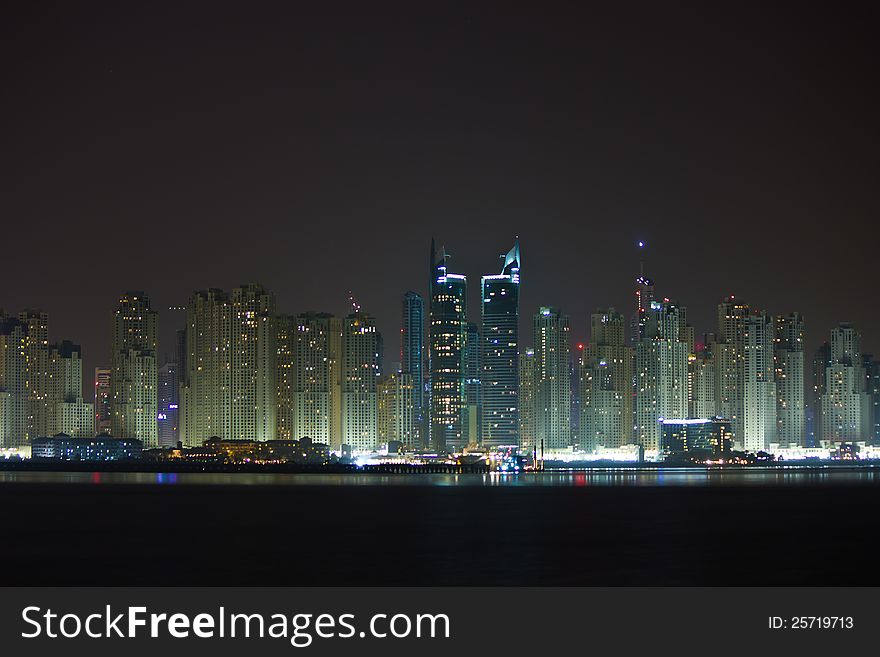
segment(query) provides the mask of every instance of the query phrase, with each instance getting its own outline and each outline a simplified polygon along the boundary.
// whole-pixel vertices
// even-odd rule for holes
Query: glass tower
[[[519,447],[519,363],[518,336],[520,268],[521,263],[518,239],[513,247],[504,258],[504,264],[500,274],[482,276],[482,375],[481,379],[482,399],[482,444],[487,447]]]
[[[464,446],[466,439],[464,423],[465,399],[465,350],[467,334],[466,299],[467,283],[466,276],[449,272],[447,266],[449,257],[443,248],[438,258],[432,240],[431,253],[432,271],[431,282],[429,366],[430,376],[430,442],[432,449],[442,453],[456,450]]]
[[[413,423],[414,424],[412,441],[415,447],[423,447],[425,443],[425,402],[424,363],[425,337],[424,330],[425,322],[423,297],[415,292],[409,291],[404,294],[402,305],[401,342],[401,351],[400,356],[402,373],[411,375],[412,385]]]

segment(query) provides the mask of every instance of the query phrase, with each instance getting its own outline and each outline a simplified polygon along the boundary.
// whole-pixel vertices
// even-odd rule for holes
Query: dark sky
[[[411,287],[424,292],[430,236],[447,245],[455,268],[471,277],[474,303],[480,274],[497,272],[501,255],[520,234],[523,254],[522,313],[527,318],[542,304],[558,305],[572,316],[574,339],[586,338],[587,314],[601,304],[631,312],[638,238],[650,244],[649,269],[661,294],[685,304],[698,333],[713,329],[716,302],[729,293],[775,313],[799,310],[806,316],[810,349],[840,320],[853,320],[863,331],[867,349],[880,349],[877,294],[878,64],[875,22],[839,2],[816,10],[799,3],[708,8],[709,3],[380,3],[30,3],[4,7],[0,16],[2,282],[0,308],[42,307],[52,315],[52,338],[82,342],[88,368],[108,360],[109,313],[121,289],[146,289],[159,309],[184,302],[193,289],[259,281],[277,293],[279,311],[345,311],[349,288],[380,322],[390,361],[396,360],[400,294]],[[183,317],[163,311],[162,352]]]

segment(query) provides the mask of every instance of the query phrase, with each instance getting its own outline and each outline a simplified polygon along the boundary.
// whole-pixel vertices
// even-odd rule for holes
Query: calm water
[[[880,471],[870,468],[800,468],[600,470],[511,475],[439,475],[180,473],[176,474],[0,472],[0,507],[7,510],[4,537],[0,542],[0,565],[0,585],[517,585],[880,585],[880,569],[872,568],[880,525]]]
[[[381,486],[552,487],[609,486],[759,486],[837,484],[846,485],[880,483],[880,467],[789,466],[745,469],[703,468],[593,469],[587,470],[513,474],[334,474],[218,473],[41,472],[0,472],[0,483],[89,484],[119,485],[132,484],[231,486]]]

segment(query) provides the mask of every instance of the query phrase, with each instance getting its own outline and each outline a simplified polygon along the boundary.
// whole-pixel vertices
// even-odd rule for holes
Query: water
[[[341,474],[289,473],[193,473],[0,471],[0,483],[130,485],[271,486],[341,486],[346,487],[383,486],[548,487],[617,486],[761,486],[829,484],[846,485],[880,483],[880,466],[786,466],[782,467],[719,468],[598,468],[582,470],[511,474],[501,473],[477,474],[394,474],[350,473]]]
[[[124,473],[0,472],[0,504],[6,519],[0,547],[0,585],[360,585],[880,585],[880,570],[863,566],[874,562],[880,525],[880,471],[873,468],[803,467],[731,469],[618,469],[510,475],[376,475],[372,474]]]

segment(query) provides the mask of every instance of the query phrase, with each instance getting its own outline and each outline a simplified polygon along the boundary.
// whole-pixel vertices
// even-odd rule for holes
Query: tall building
[[[464,376],[465,398],[463,428],[464,432],[463,443],[467,445],[481,445],[481,433],[482,405],[481,399],[482,389],[481,353],[482,349],[479,328],[475,323],[467,322],[464,361]]]
[[[535,389],[536,369],[535,349],[529,347],[522,351],[520,359],[520,433],[521,449],[525,452],[531,452],[535,449],[540,448],[540,444],[536,439],[536,425],[535,421],[536,409]]]
[[[783,446],[793,445],[806,446],[805,405],[805,385],[804,374],[805,364],[804,341],[804,320],[797,312],[786,315],[776,317],[775,354],[774,352],[777,405],[776,411],[777,421],[776,442]]]
[[[500,274],[483,276],[481,288],[482,324],[481,330],[482,350],[482,418],[481,441],[486,447],[519,446],[519,347],[518,343],[519,297],[521,258],[518,240],[504,258],[504,263]]]
[[[49,403],[49,425],[45,436],[52,436],[62,433],[74,438],[94,438],[94,404],[84,402],[83,393],[83,372],[80,346],[67,341],[49,346],[48,386],[45,391],[45,397]]]
[[[777,420],[777,399],[774,364],[774,319],[765,313],[755,312],[747,317],[744,325],[742,367],[740,378],[742,394],[739,416],[740,440],[745,450],[755,452],[767,449],[771,443],[776,442]]]
[[[687,334],[685,309],[669,301],[654,301],[648,309],[645,317],[643,338],[636,344],[635,357],[636,405],[635,410],[635,440],[647,451],[659,452],[661,436],[661,420],[686,419],[688,412],[688,358],[690,351],[688,343],[681,338]]]
[[[341,371],[342,417],[342,444],[349,445],[354,452],[370,452],[378,448],[377,403],[377,381],[379,373],[379,340],[374,318],[357,310],[344,319],[342,338],[342,367]]]
[[[534,331],[535,373],[534,385],[535,413],[535,437],[538,444],[543,444],[547,450],[557,450],[569,447],[571,443],[571,391],[569,318],[556,308],[541,307],[533,320]]]
[[[158,439],[160,447],[171,447],[176,446],[179,440],[179,387],[178,364],[174,362],[168,362],[159,368],[157,380],[158,384],[158,411],[157,415],[158,427]]]
[[[240,439],[263,441],[275,439],[277,428],[276,347],[274,296],[259,285],[251,284],[235,288],[230,295],[216,288],[194,293],[187,308],[186,371],[181,374],[180,415],[180,439],[185,445],[197,446],[209,438]]]
[[[378,443],[387,446],[390,442],[397,441],[401,442],[407,449],[411,450],[417,447],[416,439],[414,405],[414,387],[412,375],[406,372],[398,373],[390,373],[380,378],[377,384],[377,425]]]
[[[586,451],[593,451],[599,446],[611,448],[632,443],[633,424],[633,350],[626,345],[625,318],[613,308],[600,309],[591,316],[591,339],[582,351],[579,376],[580,396],[580,447]],[[641,319],[648,319],[646,314]]]
[[[297,440],[307,437],[338,450],[341,444],[341,380],[340,376],[343,323],[341,319],[330,314],[309,312],[292,317],[288,316],[279,317],[278,328],[279,434],[279,438]]]
[[[111,400],[111,368],[96,367],[94,373],[94,399],[95,421],[94,423],[96,435],[111,435],[112,427]]]
[[[713,347],[717,380],[716,397],[720,415],[730,420],[736,444],[743,449],[754,452],[766,449],[776,441],[777,423],[777,400],[774,355],[775,324],[772,318],[764,312],[753,310],[746,305],[738,302],[731,295],[718,306],[718,341]]]
[[[872,445],[880,445],[880,361],[875,360],[871,354],[863,354],[863,368],[865,373],[866,385],[865,390],[868,397],[869,416],[867,419],[867,426],[868,430],[866,438]]]
[[[448,271],[448,256],[443,248],[438,258],[431,240],[431,291],[429,317],[429,369],[430,447],[441,453],[452,451],[464,447],[467,440],[465,421],[465,352],[467,336],[467,280],[465,276]]]
[[[819,440],[832,444],[870,440],[870,399],[865,390],[866,381],[861,350],[861,336],[851,324],[844,323],[832,329],[827,361],[823,372],[817,372],[821,376],[820,383],[819,406],[821,410],[818,426]]]
[[[410,375],[412,379],[413,394],[412,394],[415,435],[413,445],[420,448],[425,446],[427,437],[425,371],[426,354],[425,335],[425,310],[423,297],[415,292],[409,291],[404,294],[402,303],[401,340],[400,352],[401,372]]]
[[[27,360],[28,339],[27,324],[16,318],[4,316],[0,311],[0,447],[18,447],[27,441],[29,410],[29,396]]]
[[[47,313],[37,310],[25,310],[19,314],[19,320],[26,325],[27,335],[27,348],[28,424],[27,439],[32,440],[37,437],[53,435],[52,431],[55,421],[54,401],[49,394],[50,383],[49,350],[49,321]]]
[[[737,443],[742,447],[742,429],[741,425],[742,401],[742,368],[744,325],[745,319],[751,312],[749,306],[737,302],[734,296],[729,296],[719,304],[717,313],[718,323],[718,332],[707,341],[713,355],[716,375],[716,393],[717,415],[731,421],[732,432]]]
[[[696,418],[701,419],[717,417],[717,407],[715,398],[716,384],[715,364],[711,345],[707,341],[696,349],[694,354],[689,356],[689,418]]]
[[[111,382],[111,432],[114,437],[141,440],[145,449],[158,447],[157,353],[158,319],[157,313],[151,309],[149,299],[141,291],[122,293],[112,317]]]

